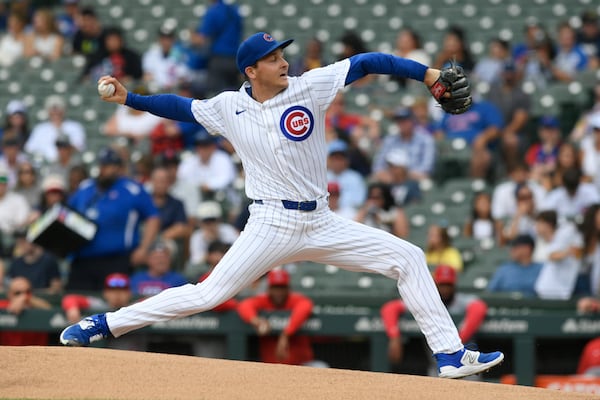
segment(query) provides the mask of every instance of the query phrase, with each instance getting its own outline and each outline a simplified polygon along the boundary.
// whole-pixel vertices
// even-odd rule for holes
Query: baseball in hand
[[[99,83],[97,88],[98,92],[101,97],[110,97],[114,94],[116,89],[114,85],[110,83],[108,84],[103,83]]]

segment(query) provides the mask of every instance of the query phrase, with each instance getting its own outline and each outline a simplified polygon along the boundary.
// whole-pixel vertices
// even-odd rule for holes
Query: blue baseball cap
[[[541,127],[552,128],[559,128],[560,126],[559,120],[555,117],[550,115],[546,115],[546,116],[541,117],[539,124]]]
[[[269,33],[263,32],[258,32],[249,37],[239,46],[236,57],[236,60],[239,71],[244,75],[246,67],[254,65],[259,60],[279,48],[283,49],[293,42],[293,39],[289,39],[281,42],[276,41]]]
[[[108,147],[107,147],[101,149],[98,153],[97,159],[100,165],[122,165],[123,161],[119,154],[113,149]]]

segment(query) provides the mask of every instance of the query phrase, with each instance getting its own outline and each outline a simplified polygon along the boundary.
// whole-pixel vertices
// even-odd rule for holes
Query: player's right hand
[[[102,83],[107,84],[113,84],[115,87],[115,92],[112,96],[106,97],[102,97],[102,100],[115,103],[121,104],[125,104],[127,96],[127,90],[116,78],[106,75],[99,78],[98,84]]]

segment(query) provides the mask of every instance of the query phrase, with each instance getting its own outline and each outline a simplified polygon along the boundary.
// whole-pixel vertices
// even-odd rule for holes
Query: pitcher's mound
[[[195,357],[90,348],[38,347],[0,347],[0,398],[75,399],[205,399],[210,400],[233,399],[275,399],[279,400],[314,399],[374,400],[385,399],[492,399],[496,400],[533,399],[590,399],[590,395],[564,393],[556,391],[518,386],[449,380],[436,378],[332,369],[323,369],[199,358]]]

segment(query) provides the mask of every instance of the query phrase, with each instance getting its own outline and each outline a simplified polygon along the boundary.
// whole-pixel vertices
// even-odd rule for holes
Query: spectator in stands
[[[38,200],[36,208],[32,210],[28,218],[29,223],[34,221],[46,212],[50,208],[57,204],[65,204],[67,196],[65,179],[59,175],[47,175],[43,180],[41,186],[41,193]]]
[[[341,188],[338,182],[333,181],[328,183],[329,203],[329,208],[337,214],[345,218],[351,219],[355,218],[357,210],[351,207],[340,207]]]
[[[378,175],[378,180],[387,184],[390,186],[390,190],[396,206],[401,207],[421,201],[421,191],[419,186],[419,182],[411,178],[409,170],[410,166],[410,160],[408,155],[404,149],[399,148],[393,150],[386,155],[386,160],[387,168]]]
[[[233,243],[239,235],[239,232],[231,225],[222,221],[223,213],[221,205],[217,202],[213,201],[203,201],[200,204],[196,213],[196,217],[198,221],[198,227],[192,234],[190,241],[190,263],[197,265],[205,262],[208,245],[213,241],[218,240],[224,243]]]
[[[367,198],[365,203],[358,211],[354,220],[383,230],[401,238],[408,238],[409,230],[409,226],[407,217],[403,209],[395,205],[389,185],[381,182],[374,182],[369,185],[367,192]]]
[[[122,137],[127,139],[130,144],[135,145],[141,145],[145,143],[147,147],[150,136],[152,132],[161,122],[162,118],[144,111],[134,110],[123,105],[117,105],[116,110],[102,127],[103,133],[110,137]],[[137,94],[144,95],[149,93],[146,85],[139,85],[132,91]]]
[[[600,28],[598,15],[596,11],[592,10],[585,10],[580,17],[582,25],[580,29],[577,33],[577,43],[585,53],[589,61],[589,69],[597,69],[600,65]]]
[[[568,142],[563,142],[559,148],[557,161],[554,169],[549,175],[545,176],[542,183],[547,191],[549,191],[563,185],[562,178],[565,172],[570,169],[576,169],[581,171],[581,165],[579,152],[575,144]]]
[[[106,51],[105,46],[105,33],[100,20],[97,16],[95,10],[91,7],[83,7],[78,20],[78,29],[73,38],[72,43],[72,52],[75,54],[79,54],[88,57],[92,56],[94,54],[98,54]]]
[[[541,183],[545,176],[552,173],[556,165],[561,140],[560,121],[554,116],[550,115],[546,115],[541,117],[538,123],[538,142],[529,147],[525,155],[525,161],[530,166],[531,178]]]
[[[510,243],[510,261],[505,262],[497,268],[490,280],[487,287],[487,291],[492,292],[516,292],[526,297],[536,297],[535,284],[543,265],[532,260],[535,245],[535,241],[530,235],[524,234],[516,236]]]
[[[11,12],[8,18],[8,29],[0,37],[0,66],[4,67],[8,67],[24,57],[25,51],[25,46],[27,34],[26,32],[27,20],[26,16],[17,12]]]
[[[600,193],[593,183],[582,182],[582,175],[580,170],[576,168],[571,168],[564,171],[562,177],[562,185],[549,192],[539,206],[540,210],[555,210],[560,218],[574,218],[583,214],[586,208],[595,203],[600,203]]]
[[[144,80],[148,86],[155,86],[158,91],[171,91],[177,87],[181,80],[190,75],[185,61],[184,54],[177,42],[176,31],[168,26],[163,24],[158,31],[158,41],[150,46],[150,48],[142,55],[142,66],[144,74]]]
[[[6,170],[0,169],[0,230],[3,235],[12,235],[17,229],[22,227],[26,224],[30,209],[29,205],[24,197],[8,188],[8,173]]]
[[[558,51],[554,60],[551,68],[554,79],[563,82],[569,82],[573,80],[578,72],[585,70],[588,65],[588,60],[587,56],[581,47],[576,43],[576,30],[567,22],[563,22],[558,27],[558,33],[557,37],[558,47]]]
[[[329,182],[337,182],[340,187],[340,194],[339,205],[343,208],[349,207],[355,209],[357,209],[363,205],[366,197],[366,186],[363,178],[360,173],[350,168],[349,162],[348,145],[342,140],[338,139],[329,143],[328,147],[327,170],[327,177]]]
[[[2,154],[0,157],[0,168],[5,169],[8,174],[8,186],[10,189],[14,189],[18,182],[18,171],[20,164],[28,162],[28,157],[20,150],[18,138],[11,134],[2,137],[1,144],[2,150]]]
[[[166,168],[162,167],[157,167],[152,171],[151,180],[151,192],[154,203],[159,212],[160,222],[160,234],[162,238],[166,239],[187,241],[190,235],[188,223],[183,203],[169,194],[170,186],[169,177]]]
[[[60,13],[56,17],[57,26],[58,30],[63,37],[70,42],[78,30],[78,20],[80,17],[81,12],[79,0],[62,0],[63,7]]]
[[[467,72],[471,72],[473,69],[475,64],[468,47],[464,30],[458,26],[451,26],[446,32],[443,41],[442,47],[434,59],[433,68],[441,68],[447,66],[452,61],[456,61],[457,65],[459,65]]]
[[[236,53],[242,39],[243,29],[243,20],[239,12],[237,5],[228,3],[222,0],[211,0],[211,4],[202,19],[202,23],[197,27],[191,38],[192,44],[199,48],[208,56],[208,79],[207,84],[209,93],[213,94],[225,90],[238,90],[240,82],[240,75],[236,65]]]
[[[491,213],[491,195],[487,192],[482,191],[475,194],[472,201],[471,210],[471,214],[465,223],[463,230],[463,235],[466,237],[471,237],[478,240],[487,239],[492,239],[500,241],[500,232],[501,226],[493,217]]]
[[[398,107],[393,114],[393,119],[398,129],[398,135],[387,135],[384,139],[379,150],[375,155],[373,161],[373,172],[378,179],[385,179],[385,175],[384,171],[387,166],[387,156],[393,151],[399,149],[404,151],[408,157],[409,163],[409,175],[411,179],[419,180],[430,177],[433,171],[435,163],[435,144],[434,140],[426,129],[417,125],[414,114],[410,108],[404,107]]]
[[[288,76],[299,76],[303,73],[309,70],[327,65],[330,63],[323,59],[323,45],[319,39],[314,36],[307,41],[305,49],[300,58],[290,63],[288,71]]]
[[[517,203],[515,195],[518,186],[523,185],[527,185],[533,193],[535,204],[539,205],[545,196],[545,191],[541,185],[530,179],[528,166],[524,163],[518,163],[509,167],[507,180],[495,186],[492,197],[492,217],[498,221],[503,221],[515,216],[517,211]]]
[[[26,34],[24,52],[25,57],[39,56],[50,61],[54,61],[60,58],[62,54],[64,45],[64,37],[59,33],[53,12],[49,9],[41,8],[34,11],[32,24],[33,30]]]
[[[143,76],[141,56],[135,51],[126,46],[125,39],[122,30],[117,27],[109,27],[104,30],[104,47],[99,48],[94,53],[90,55],[83,70],[81,78],[82,80],[86,79],[95,84],[100,77],[106,75],[111,75],[118,79],[126,82],[140,80]]]
[[[460,273],[463,269],[463,261],[459,250],[452,246],[451,239],[446,228],[437,224],[433,224],[429,226],[425,254],[427,263],[431,268],[440,265],[448,265]]]
[[[97,178],[85,181],[69,199],[68,205],[97,224],[97,232],[92,241],[73,254],[68,284],[68,289],[85,290],[99,290],[106,276],[114,272],[129,274],[133,265],[145,264],[149,247],[156,238],[160,225],[158,214],[151,197],[141,185],[122,175],[123,161],[112,148],[103,148],[98,152],[99,172]],[[143,222],[145,228],[140,233],[140,226]]]
[[[38,207],[42,190],[40,179],[37,172],[32,163],[28,161],[25,161],[18,164],[17,171],[17,181],[14,189],[15,193],[22,195],[26,200],[31,210]]]
[[[72,166],[68,172],[68,176],[66,180],[67,184],[67,189],[66,191],[68,195],[72,195],[78,188],[81,183],[89,178],[89,174],[86,166],[82,164]]]
[[[515,214],[508,219],[503,229],[503,235],[501,243],[508,243],[515,239],[518,235],[529,235],[535,238],[536,236],[535,222],[537,211],[534,194],[531,188],[526,184],[518,184],[515,190],[516,208]]]
[[[527,62],[529,57],[534,53],[537,47],[540,42],[546,40],[548,36],[544,28],[535,16],[530,16],[525,20],[524,31],[524,41],[513,46],[512,57],[515,61],[519,69],[521,70]]]
[[[487,311],[487,304],[475,295],[458,292],[456,288],[457,274],[454,268],[443,264],[437,266],[432,274],[443,303],[451,314],[464,314],[463,319],[459,328],[459,335],[463,343],[469,343],[484,321]],[[393,364],[401,363],[403,356],[403,347],[400,328],[398,323],[400,316],[406,312],[406,306],[401,299],[395,299],[385,303],[380,310],[381,316],[388,339],[388,358]],[[429,376],[438,376],[434,367]]]
[[[69,177],[69,171],[75,166],[81,164],[81,157],[80,153],[76,151],[70,140],[69,136],[60,134],[56,139],[55,144],[57,151],[57,157],[56,161],[47,164],[44,169],[46,176],[51,175],[58,175],[62,177],[65,182],[67,182]]]
[[[236,175],[235,167],[229,155],[224,151],[219,149],[217,145],[217,137],[212,135],[203,128],[196,134],[195,141],[195,154],[184,159],[179,165],[177,173],[177,177],[198,187],[204,197],[209,197],[213,195],[217,192],[226,190],[232,183]]]
[[[482,57],[476,62],[472,75],[472,79],[477,82],[484,82],[491,85],[500,81],[505,70],[506,63],[511,61],[510,52],[510,47],[508,42],[502,39],[495,37],[490,40],[488,46],[488,51],[487,55]]]
[[[445,113],[440,122],[435,135],[440,139],[452,140],[459,138],[465,140],[472,150],[472,155],[470,168],[472,177],[485,178],[490,173],[490,169],[497,143],[504,125],[503,117],[499,109],[489,101],[483,100],[474,100],[473,104],[469,110],[463,114],[455,115]]]
[[[172,270],[177,253],[177,246],[173,240],[161,238],[154,242],[151,246],[149,250],[148,258],[145,269],[137,272],[132,275],[130,280],[132,293],[137,296],[150,297],[160,292],[165,289],[172,287],[180,286],[188,283],[187,279],[182,275]]]
[[[600,204],[594,204],[587,208],[583,216],[580,226],[580,230],[583,237],[583,259],[582,257],[583,266],[582,271],[588,275],[589,283],[589,292],[596,297],[600,296]]]
[[[32,288],[38,290],[42,290],[47,293],[53,294],[60,293],[63,287],[62,278],[59,267],[58,261],[55,256],[42,248],[42,247],[27,240],[25,228],[15,233],[15,237],[16,245],[19,249],[19,256],[10,261],[9,267],[6,275],[10,278],[25,277],[29,282]]]
[[[532,50],[527,53],[523,60],[522,64],[518,66],[520,74],[525,81],[533,82],[536,87],[543,90],[548,84],[554,80],[553,67],[553,61],[556,55],[556,50],[554,44],[550,38],[544,34],[542,34],[536,41]]]
[[[425,65],[431,65],[431,58],[427,52],[423,49],[420,35],[413,29],[407,27],[400,30],[396,36],[395,45],[393,52],[396,56],[413,60],[421,63]],[[398,82],[403,86],[410,84],[410,80],[393,76],[390,78]]]
[[[575,226],[569,222],[564,222],[559,225],[557,213],[553,211],[543,211],[538,214],[536,226],[538,237],[548,243],[545,251],[547,257],[535,283],[535,290],[539,298],[548,299],[559,299],[566,300],[572,297],[575,290],[581,265],[583,242],[582,238]]]
[[[182,179],[177,179],[177,173],[180,161],[179,155],[171,150],[157,155],[155,164],[158,167],[163,167],[167,174],[169,193],[174,198],[183,202],[185,214],[190,222],[194,222],[196,212],[200,203],[200,194],[198,189],[192,184]]]
[[[78,121],[66,118],[66,104],[64,98],[58,95],[49,95],[45,101],[45,109],[48,115],[48,120],[39,123],[34,126],[31,135],[25,145],[25,151],[31,154],[41,156],[48,162],[55,162],[58,158],[58,150],[56,145],[56,141],[59,136],[64,135],[68,136],[71,143],[77,150],[81,152],[85,149],[86,141],[86,134],[83,125]]]
[[[492,83],[487,97],[490,102],[496,106],[501,113],[505,122],[504,128],[501,133],[501,148],[503,159],[505,165],[513,165],[521,159],[521,154],[528,143],[529,139],[524,131],[529,120],[531,104],[530,99],[530,95],[525,93],[522,89],[521,81],[519,78],[515,63],[511,60],[507,60],[504,64],[498,80]]]
[[[590,122],[592,118],[596,118],[596,116],[600,116],[600,80],[598,80],[593,88],[593,104],[591,108],[585,112],[583,112],[578,120],[573,127],[572,131],[570,134],[570,139],[574,142],[580,142],[584,137],[589,136],[593,136],[593,128]]]
[[[0,130],[0,134],[3,136],[12,136],[17,138],[19,146],[19,149],[22,149],[30,134],[29,124],[26,105],[21,100],[12,100],[7,104],[6,111],[6,121],[4,125]]]
[[[24,277],[18,277],[11,280],[8,286],[5,300],[0,300],[0,309],[6,310],[9,313],[17,316],[27,309],[44,309],[48,310],[52,307],[47,301],[32,294],[32,288],[30,282]],[[3,331],[0,331],[0,345],[13,346],[27,346],[31,345],[44,346],[48,345],[48,333],[44,332],[16,331]]]
[[[590,118],[588,123],[592,129],[593,134],[584,137],[581,141],[579,146],[581,157],[582,171],[585,177],[585,179],[591,181],[595,185],[598,190],[600,190],[600,113]]]
[[[267,293],[257,295],[246,299],[240,302],[237,310],[240,317],[243,321],[252,325],[259,336],[259,347],[260,361],[268,363],[278,363],[296,365],[314,365],[314,356],[309,336],[295,335],[304,322],[308,320],[312,312],[313,304],[309,298],[299,293],[290,290],[290,275],[284,269],[278,269],[269,272],[267,276],[269,287]],[[290,315],[288,322],[279,335],[273,335],[271,332],[273,328],[265,317],[258,315],[262,312],[272,312],[274,311],[288,311]]]

